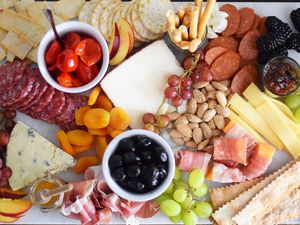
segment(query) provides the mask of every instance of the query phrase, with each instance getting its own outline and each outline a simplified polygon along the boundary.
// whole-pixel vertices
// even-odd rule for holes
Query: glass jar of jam
[[[274,98],[287,96],[297,91],[300,86],[300,66],[296,61],[289,57],[283,56],[279,56],[281,57],[276,57],[270,60],[265,66],[263,70],[263,81],[266,93],[270,96]]]

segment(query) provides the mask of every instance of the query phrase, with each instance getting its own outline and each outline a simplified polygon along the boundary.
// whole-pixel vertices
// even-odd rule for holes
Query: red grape
[[[208,82],[212,80],[212,74],[210,70],[210,66],[205,62],[202,62],[202,61],[198,64],[197,65],[197,69],[200,73],[200,80],[203,81]]]
[[[154,124],[155,122],[155,115],[152,113],[146,113],[144,114],[142,119],[144,124],[149,124],[147,123],[151,124]]]
[[[2,169],[1,168],[2,178],[7,178],[7,179],[11,177],[12,173],[12,170],[8,167],[6,167]]]
[[[10,119],[14,119],[16,116],[16,110],[6,110],[5,109],[4,114],[6,117],[6,118]]]
[[[0,187],[4,187],[8,186],[8,179],[0,178]]]
[[[157,121],[156,123],[158,128],[165,128],[169,126],[170,122],[170,118],[166,115],[159,115],[158,117],[157,115],[156,121]]]
[[[200,56],[199,60],[202,61],[205,59],[205,53],[204,55],[202,51],[198,49],[194,54],[195,58],[196,57]]]
[[[160,130],[157,126],[156,128],[155,126],[154,133],[159,134],[160,134]]]
[[[192,95],[190,90],[188,89],[181,89],[181,97],[185,100],[191,99]]]
[[[14,127],[15,126],[15,122],[13,120],[9,119],[8,121],[7,119],[5,126],[6,130],[10,133]]]
[[[154,132],[155,130],[155,126],[153,124],[147,123],[149,124],[145,124],[143,128],[143,129],[148,130]]]
[[[183,64],[184,69],[187,70],[192,69],[190,68],[194,67],[194,57],[192,56],[187,56],[183,61],[182,66]]]
[[[179,85],[180,81],[180,80],[179,76],[175,75],[171,75],[170,77],[169,75],[168,82],[169,86],[173,87],[177,87]]]
[[[193,83],[200,81],[200,72],[197,70],[195,70],[191,73],[190,78],[191,78]]]
[[[0,133],[0,145],[7,145],[9,142],[9,137],[10,139],[9,133],[3,131],[1,132]]]
[[[187,77],[183,78],[181,82],[181,86],[188,88],[192,85],[192,79],[190,77]]]
[[[3,165],[3,161],[0,157],[0,167],[1,169]],[[1,176],[0,175],[0,177],[1,177]]]
[[[167,87],[164,92],[165,97],[168,98],[172,98],[176,96],[177,96],[177,89],[173,87]]]
[[[179,95],[175,96],[173,99],[172,97],[172,101],[171,101],[173,106],[175,107],[179,107],[183,102],[183,100],[181,96]]]

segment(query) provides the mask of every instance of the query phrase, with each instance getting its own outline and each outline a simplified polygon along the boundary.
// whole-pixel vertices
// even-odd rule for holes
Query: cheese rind
[[[75,165],[75,159],[53,144],[39,134],[38,133],[21,122],[17,122],[17,123],[12,131],[7,148],[7,166],[12,169],[12,175],[9,179],[9,184],[13,190],[17,190],[31,184],[36,180],[50,174],[56,174],[67,169]]]

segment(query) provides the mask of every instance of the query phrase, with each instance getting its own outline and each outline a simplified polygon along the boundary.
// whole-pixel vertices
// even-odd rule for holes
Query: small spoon
[[[55,24],[52,11],[49,9],[45,8],[44,10],[43,8],[43,11],[45,15],[50,23],[55,36],[57,41],[59,42],[62,47],[64,44],[64,42],[60,36],[58,35]]]

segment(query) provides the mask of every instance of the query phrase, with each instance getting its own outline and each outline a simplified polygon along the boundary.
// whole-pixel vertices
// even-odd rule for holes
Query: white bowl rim
[[[56,25],[56,27],[58,34],[65,34],[69,32],[81,32],[89,35],[97,40],[101,46],[102,52],[102,61],[101,68],[97,76],[90,82],[82,86],[78,87],[73,87],[67,88],[60,85],[54,80],[49,72],[48,72],[44,57],[47,48],[49,44],[54,38],[54,34],[51,28],[45,35],[44,35],[40,43],[38,48],[38,52],[37,56],[39,69],[42,75],[47,82],[49,84],[56,89],[68,93],[79,93],[84,92],[90,89],[99,84],[102,79],[105,75],[107,71],[109,62],[109,50],[106,41],[102,35],[97,29],[86,23],[78,21],[69,21]]]
[[[104,153],[102,164],[103,171],[104,177],[108,185],[114,193],[118,195],[123,198],[131,201],[142,202],[154,199],[160,195],[168,188],[172,181],[175,171],[175,160],[173,152],[170,146],[165,139],[164,139],[159,135],[153,132],[147,130],[139,129],[134,129],[123,132],[112,140],[107,147]],[[119,186],[113,179],[110,174],[110,171],[108,163],[110,157],[115,150],[116,145],[123,139],[129,137],[136,135],[145,135],[149,137],[159,143],[165,150],[168,156],[168,174],[164,181],[154,190],[146,193],[138,194],[133,193],[126,190]]]

